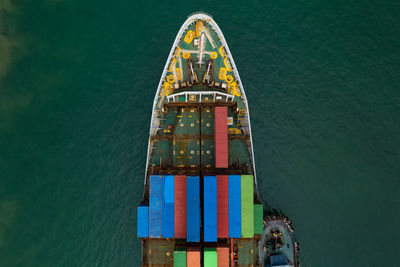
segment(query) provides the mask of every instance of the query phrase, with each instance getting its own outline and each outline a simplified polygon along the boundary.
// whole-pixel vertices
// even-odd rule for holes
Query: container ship
[[[143,198],[137,209],[137,234],[142,243],[142,266],[218,267],[237,266],[298,266],[298,246],[293,237],[293,229],[289,220],[280,216],[264,216],[264,207],[259,198],[257,184],[248,104],[240,77],[222,32],[210,15],[199,12],[189,16],[180,29],[174,42],[158,86],[153,105],[149,137]]]

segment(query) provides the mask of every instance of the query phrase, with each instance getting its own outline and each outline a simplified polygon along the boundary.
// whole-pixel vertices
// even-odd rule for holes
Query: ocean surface
[[[399,266],[400,222],[400,1],[371,0],[325,1],[312,0],[290,1],[158,1],[0,0],[0,267],[140,266],[141,245],[136,236],[136,208],[142,194],[148,135],[153,98],[166,60],[177,32],[189,14],[200,10],[210,13],[222,29],[238,68],[249,102],[260,196],[269,208],[286,214],[294,222],[296,239],[301,243],[301,266],[312,267],[347,266]]]

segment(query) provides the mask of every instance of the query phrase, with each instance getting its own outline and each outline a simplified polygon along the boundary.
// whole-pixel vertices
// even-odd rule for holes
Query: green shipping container
[[[242,228],[242,238],[254,238],[254,198],[253,175],[241,175],[241,210],[242,224],[241,222]]]
[[[204,267],[217,267],[217,253],[215,248],[205,248],[204,251]]]
[[[187,258],[186,251],[174,251],[174,267],[186,267],[187,265]]]
[[[254,204],[254,233],[257,234],[262,234],[263,232],[263,205],[261,204]]]

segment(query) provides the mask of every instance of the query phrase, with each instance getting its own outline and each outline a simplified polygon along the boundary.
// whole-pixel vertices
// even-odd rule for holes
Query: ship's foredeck
[[[162,79],[161,88],[157,102],[163,102],[166,96],[183,92],[200,91],[215,91],[230,94],[242,105],[242,90],[237,72],[224,39],[217,25],[210,19],[201,16],[197,19],[195,18],[186,22],[178,34],[176,44],[172,49],[168,65]],[[241,107],[246,107],[244,102]]]

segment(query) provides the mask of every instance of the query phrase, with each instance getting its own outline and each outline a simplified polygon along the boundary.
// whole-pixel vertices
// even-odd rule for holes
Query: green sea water
[[[250,109],[260,196],[271,210],[277,210],[289,216],[295,227],[295,235],[301,246],[301,261],[303,266],[321,267],[338,266],[399,266],[400,224],[400,2],[395,0],[302,1],[156,1],[0,0],[0,267],[140,266],[141,245],[136,236],[136,206],[141,198],[152,104],[157,85],[173,41],[181,25],[190,13],[201,10],[211,14],[221,28],[230,47],[247,94]]]

